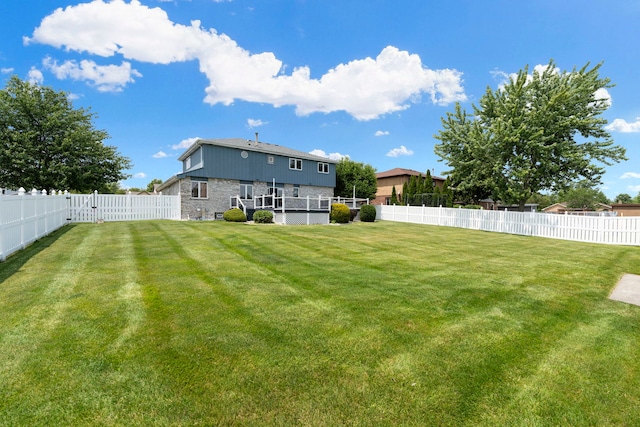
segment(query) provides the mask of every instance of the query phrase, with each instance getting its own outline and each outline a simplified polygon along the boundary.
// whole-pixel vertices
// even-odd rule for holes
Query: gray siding
[[[302,159],[302,170],[289,170],[289,158],[281,155],[245,150],[234,148],[210,145],[203,145],[199,151],[202,152],[203,168],[184,172],[181,176],[191,176],[230,179],[242,181],[255,181],[271,183],[274,179],[278,183],[331,187],[335,187],[335,163],[329,163],[329,174],[318,173],[318,161]],[[272,156],[274,160],[273,164],[268,163],[268,156]],[[192,167],[196,165],[192,154]]]

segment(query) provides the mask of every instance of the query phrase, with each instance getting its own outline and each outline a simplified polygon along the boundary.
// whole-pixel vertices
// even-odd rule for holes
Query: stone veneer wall
[[[215,214],[224,212],[230,208],[230,201],[231,197],[239,195],[240,189],[240,181],[236,180],[218,179],[212,178],[208,179],[208,199],[197,199],[191,198],[191,178],[184,178],[177,183],[163,190],[163,194],[178,194],[178,188],[181,195],[181,219],[202,219],[204,220],[215,219]],[[305,198],[308,196],[312,198],[323,197],[333,197],[333,188],[324,187],[306,186],[301,185],[299,191],[299,198]],[[253,192],[254,196],[262,195],[267,193],[272,184],[264,182],[253,182]],[[294,185],[286,184],[284,188],[285,197],[292,197]],[[249,201],[247,208],[253,208],[253,204]]]

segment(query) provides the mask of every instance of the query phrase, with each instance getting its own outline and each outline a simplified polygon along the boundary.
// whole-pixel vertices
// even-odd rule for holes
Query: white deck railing
[[[513,234],[595,243],[626,245],[640,246],[640,217],[601,217],[550,214],[535,212],[531,213],[500,211],[425,207],[376,205],[378,219],[385,220],[464,228]]]

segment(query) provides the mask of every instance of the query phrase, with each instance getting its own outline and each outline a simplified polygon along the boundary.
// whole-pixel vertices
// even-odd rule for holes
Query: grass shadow
[[[21,269],[23,265],[33,257],[52,245],[62,236],[76,226],[73,224],[68,224],[55,231],[48,235],[37,240],[25,248],[14,253],[8,256],[6,260],[0,263],[0,284],[17,272]]]

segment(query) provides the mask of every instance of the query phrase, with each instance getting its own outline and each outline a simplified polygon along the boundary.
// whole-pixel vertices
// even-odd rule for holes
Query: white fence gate
[[[34,190],[29,194],[21,190],[18,195],[0,195],[0,261],[4,261],[9,255],[25,247],[36,240],[45,236],[71,222],[127,221],[138,220],[165,219],[180,220],[180,196],[150,195],[104,195],[95,193],[87,195],[54,193],[50,195]]]
[[[123,221],[163,219],[180,220],[180,197],[165,195],[135,195],[127,194],[123,195],[101,194],[95,193],[87,195],[69,194],[69,221],[74,222]]]
[[[534,213],[482,210],[383,205],[376,206],[378,219],[384,220],[466,228],[470,229],[567,240],[596,243],[640,246],[640,217],[599,217]]]

